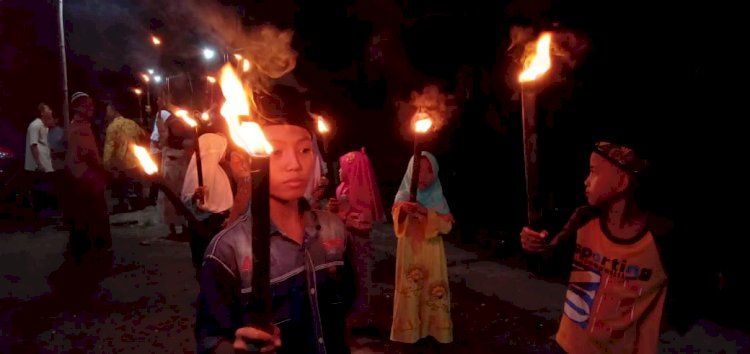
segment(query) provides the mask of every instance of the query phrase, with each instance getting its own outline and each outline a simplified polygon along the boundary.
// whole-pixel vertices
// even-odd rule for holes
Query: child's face
[[[303,197],[314,167],[315,158],[313,150],[311,135],[308,131],[301,127],[289,125],[274,125],[263,128],[265,136],[274,149],[270,159],[270,194],[275,198],[285,201],[291,201]]]
[[[619,196],[626,190],[629,184],[629,177],[626,173],[597,153],[592,153],[590,157],[590,172],[584,183],[586,188],[585,191],[589,205],[596,206],[602,206],[612,201]]]
[[[426,157],[421,157],[420,162],[418,189],[422,190],[428,187],[433,183],[435,179],[435,175],[431,164]]]

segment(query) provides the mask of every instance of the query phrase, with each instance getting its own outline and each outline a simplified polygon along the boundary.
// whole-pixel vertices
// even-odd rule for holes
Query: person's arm
[[[448,234],[451,230],[453,225],[454,220],[452,214],[442,214],[437,212],[436,210],[423,208],[420,212],[424,214],[426,218],[425,235],[427,239],[442,235]]]
[[[547,256],[551,255],[553,250],[561,243],[569,239],[574,238],[579,228],[596,216],[597,212],[595,208],[590,206],[583,206],[576,209],[563,227],[550,240],[550,233],[546,230],[539,231],[534,230],[529,227],[524,227],[520,234],[522,247],[525,252],[535,254],[542,254]]]
[[[29,127],[29,132],[28,132],[30,148],[33,158],[36,164],[36,170],[42,170],[43,166],[41,162],[40,157],[38,146],[41,132],[41,128],[39,125],[32,123]]]

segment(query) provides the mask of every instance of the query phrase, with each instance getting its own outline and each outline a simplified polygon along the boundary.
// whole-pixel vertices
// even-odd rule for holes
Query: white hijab
[[[219,164],[226,152],[228,142],[226,138],[220,135],[212,133],[207,133],[199,136],[199,141],[202,163],[203,181],[206,192],[205,203],[197,205],[202,209],[212,213],[220,213],[230,209],[233,204],[233,195],[229,179],[225,171]],[[196,161],[196,157],[194,153],[188,167],[184,180],[182,191],[182,200],[187,201],[191,199],[198,185],[198,181]]]
[[[304,197],[309,201],[312,201],[312,195],[314,191],[317,187],[321,180],[323,176],[325,176],[327,172],[327,168],[319,148],[315,134],[313,134],[313,149],[315,156],[315,164],[313,168],[313,172],[308,184]],[[333,183],[330,180],[329,183]]]

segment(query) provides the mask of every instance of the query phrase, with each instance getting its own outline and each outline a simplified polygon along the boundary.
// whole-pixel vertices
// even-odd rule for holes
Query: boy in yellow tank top
[[[649,214],[639,208],[633,194],[638,184],[639,177],[648,166],[648,162],[638,157],[631,148],[600,141],[590,156],[590,172],[584,183],[589,206],[579,208],[560,233],[550,239],[547,231],[538,232],[526,227],[521,232],[522,249],[530,253],[547,253],[563,240],[574,235],[576,244],[573,259],[573,264],[559,328],[555,339],[562,349],[569,353],[656,353],[667,289],[667,275],[662,254],[662,237],[672,228],[668,221]]]

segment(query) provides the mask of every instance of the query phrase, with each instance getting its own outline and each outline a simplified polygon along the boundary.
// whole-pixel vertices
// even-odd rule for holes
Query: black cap
[[[313,133],[314,129],[313,119],[307,111],[304,95],[294,87],[286,85],[276,85],[271,88],[270,93],[255,93],[254,99],[256,107],[255,117],[261,126],[274,125],[293,125],[301,127]]]

